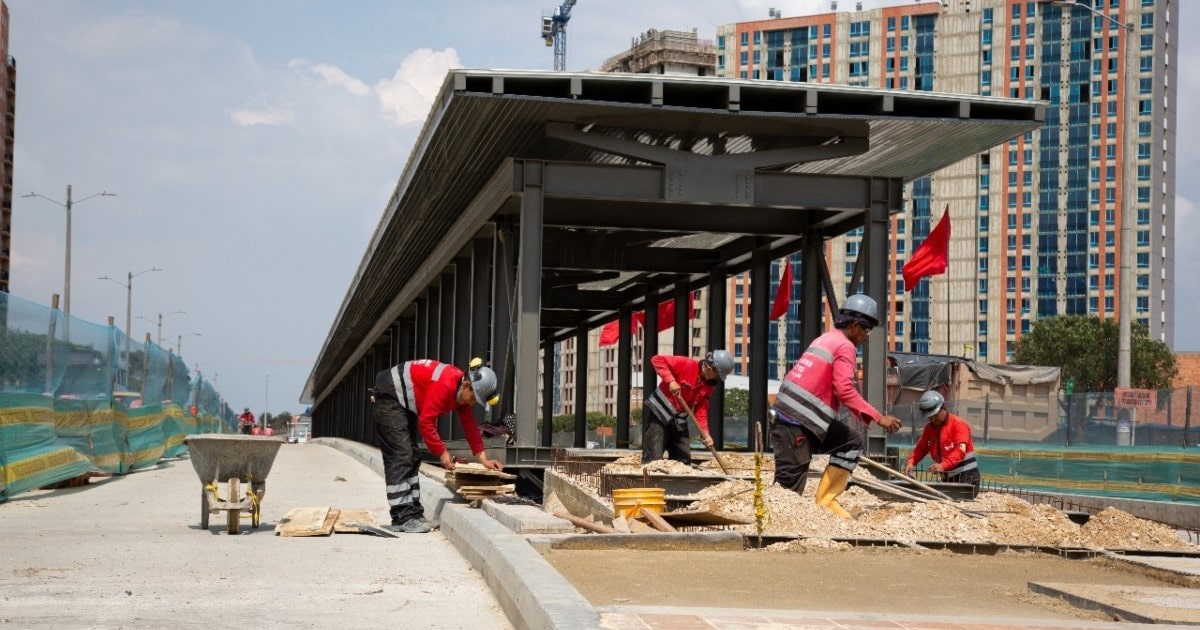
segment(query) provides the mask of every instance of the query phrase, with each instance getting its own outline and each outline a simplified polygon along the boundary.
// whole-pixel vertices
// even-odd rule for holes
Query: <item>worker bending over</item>
[[[691,452],[687,410],[680,399],[692,409],[700,434],[700,440],[707,447],[712,447],[713,441],[708,429],[708,412],[711,393],[718,382],[733,371],[733,360],[725,350],[710,351],[703,360],[695,360],[684,356],[654,355],[650,362],[660,378],[659,386],[645,404],[647,412],[643,429],[642,463],[647,464],[661,459],[665,448],[670,459],[691,464]]]
[[[473,404],[486,401],[490,406],[499,403],[497,375],[479,359],[472,360],[467,374],[455,366],[429,359],[409,361],[377,373],[372,395],[372,412],[380,442],[392,531],[423,534],[432,530],[432,524],[425,518],[420,499],[419,477],[420,455],[416,441],[419,434],[428,449],[447,470],[454,470],[455,462],[437,433],[437,417],[455,410],[472,451],[484,467],[496,470],[502,469],[502,463],[487,457],[480,429],[473,415]]]
[[[917,464],[928,454],[934,462],[929,469],[932,473],[940,473],[944,481],[970,484],[974,486],[974,495],[979,493],[981,478],[974,452],[970,426],[961,418],[948,412],[943,396],[936,391],[930,390],[923,393],[917,404],[918,410],[928,421],[906,464],[905,474],[910,475]]]
[[[786,375],[771,410],[774,416],[771,434],[776,463],[775,480],[784,487],[802,495],[813,453],[831,454],[816,493],[816,503],[842,517],[852,518],[835,499],[844,491],[861,454],[862,435],[836,418],[839,404],[865,424],[875,421],[890,434],[901,427],[900,419],[880,413],[863,398],[855,386],[856,347],[866,341],[871,330],[879,324],[876,302],[868,296],[857,294],[848,298],[834,321],[834,329],[816,338]]]

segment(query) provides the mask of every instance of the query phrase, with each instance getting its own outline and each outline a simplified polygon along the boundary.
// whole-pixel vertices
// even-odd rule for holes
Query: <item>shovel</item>
[[[695,425],[698,431],[702,430],[691,408],[682,397],[683,396],[676,395],[677,399],[686,411],[688,416]],[[718,464],[725,475],[730,475],[730,472],[715,450],[715,447],[710,444],[707,447],[711,454]]]

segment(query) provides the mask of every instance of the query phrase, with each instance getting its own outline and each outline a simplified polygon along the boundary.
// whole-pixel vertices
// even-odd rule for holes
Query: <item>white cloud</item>
[[[439,52],[424,48],[415,51],[405,58],[392,78],[379,81],[373,86],[383,110],[385,119],[397,125],[423,121],[449,69],[462,67],[455,49],[447,48]]]
[[[362,81],[349,75],[338,67],[327,64],[316,64],[311,66],[312,71],[323,78],[327,84],[343,88],[355,96],[365,96],[370,94],[370,88]]]
[[[289,110],[277,108],[268,108],[270,109],[256,111],[247,109],[236,110],[230,113],[231,119],[240,126],[268,125],[276,126],[294,123],[294,114]]]

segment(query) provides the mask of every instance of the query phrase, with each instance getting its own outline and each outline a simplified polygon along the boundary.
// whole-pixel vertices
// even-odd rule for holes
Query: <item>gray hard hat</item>
[[[855,294],[848,297],[841,308],[842,313],[847,313],[860,315],[868,319],[873,327],[879,325],[878,310],[876,301],[872,298],[863,294]]]
[[[734,363],[732,358],[726,350],[722,349],[718,349],[709,352],[704,359],[714,368],[717,373],[719,378],[722,382],[727,376],[733,372],[734,367]]]
[[[944,407],[945,401],[943,396],[935,390],[928,390],[922,394],[917,403],[918,408],[923,417],[929,418],[935,415]]]
[[[494,371],[485,365],[482,359],[476,358],[469,363],[469,379],[477,401],[493,406],[499,404],[498,385],[498,378]]]

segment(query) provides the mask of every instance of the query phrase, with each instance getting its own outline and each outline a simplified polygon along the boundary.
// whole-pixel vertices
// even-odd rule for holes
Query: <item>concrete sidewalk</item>
[[[72,489],[24,493],[0,506],[0,626],[19,628],[469,628],[474,630],[512,627],[485,581],[440,533],[391,539],[353,533],[313,538],[284,538],[273,535],[274,524],[292,508],[324,506],[369,509],[382,524],[388,521],[382,478],[368,466],[335,449],[315,444],[284,444],[267,479],[260,529],[252,530],[245,519],[241,536],[226,535],[223,515],[213,514],[208,532],[199,528],[201,483],[187,459],[167,461],[154,468]]]

